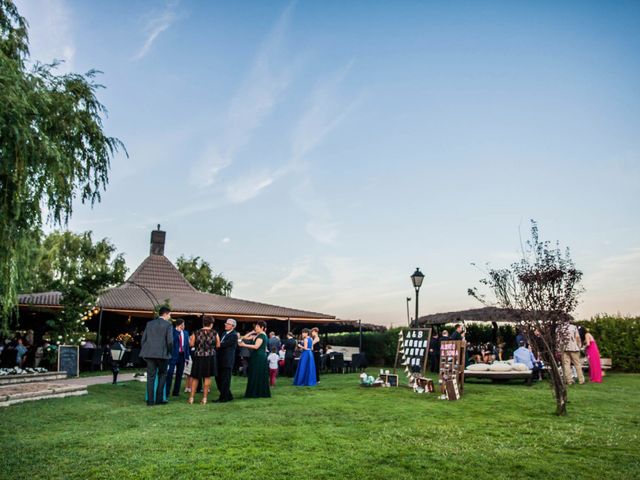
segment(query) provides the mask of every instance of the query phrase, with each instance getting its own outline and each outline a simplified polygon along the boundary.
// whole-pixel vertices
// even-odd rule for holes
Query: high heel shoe
[[[188,404],[193,404],[194,402],[194,397],[189,397],[187,401]]]
[[[203,397],[200,403],[203,405],[206,405],[207,403],[207,397]]]

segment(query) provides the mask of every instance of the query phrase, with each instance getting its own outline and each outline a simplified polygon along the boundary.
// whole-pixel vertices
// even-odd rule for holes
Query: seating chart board
[[[404,368],[410,386],[413,387],[416,378],[424,376],[427,368],[429,344],[431,337],[431,328],[411,328],[407,330],[401,330],[399,334],[397,351],[394,372],[400,367]]]

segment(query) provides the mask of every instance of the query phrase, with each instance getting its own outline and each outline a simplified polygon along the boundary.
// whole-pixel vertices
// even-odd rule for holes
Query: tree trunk
[[[549,374],[552,385],[554,397],[556,401],[556,416],[564,416],[568,413],[566,407],[568,399],[567,390],[562,371],[558,366],[555,357],[555,355],[547,350],[544,353],[544,359],[549,368]]]

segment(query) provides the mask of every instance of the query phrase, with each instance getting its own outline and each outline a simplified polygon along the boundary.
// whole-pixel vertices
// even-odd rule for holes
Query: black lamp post
[[[117,378],[119,371],[119,363],[123,358],[126,350],[124,345],[120,341],[116,341],[111,345],[110,350],[112,361],[113,383],[115,386],[117,383]]]
[[[421,286],[424,279],[424,275],[417,267],[416,270],[411,276],[412,283],[415,289],[416,294],[415,311],[414,326],[417,326],[417,323],[419,311],[419,300],[418,302],[419,294],[419,290]]]

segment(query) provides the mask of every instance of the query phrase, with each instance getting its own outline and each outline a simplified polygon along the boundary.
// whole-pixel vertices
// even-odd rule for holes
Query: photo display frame
[[[449,400],[457,400],[463,394],[466,342],[462,340],[460,341],[442,341],[440,345],[440,354],[439,381],[441,393],[446,395]]]

